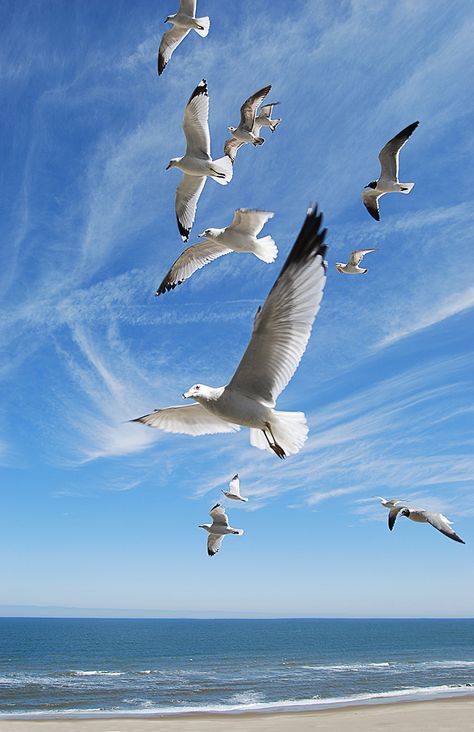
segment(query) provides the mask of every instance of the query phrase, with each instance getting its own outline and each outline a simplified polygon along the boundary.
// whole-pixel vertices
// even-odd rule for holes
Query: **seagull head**
[[[206,396],[206,387],[200,384],[196,384],[191,387],[188,391],[182,394],[183,399],[192,398],[197,400]]]
[[[215,237],[219,234],[221,230],[213,228],[210,228],[198,235],[198,238],[211,238]]]
[[[342,268],[346,265],[343,263],[336,263],[335,265],[337,270],[340,272],[342,271]]]
[[[377,185],[377,181],[372,181],[364,187],[365,189],[369,188],[374,189],[376,189]]]
[[[198,525],[199,528],[202,528],[208,532],[211,527],[211,525],[209,524],[206,524],[202,525]]]
[[[236,128],[231,126],[230,126],[227,128],[230,133],[233,134],[235,132]]]
[[[166,168],[166,170],[167,170],[172,167],[176,167],[180,160],[180,158],[175,158],[170,160]]]
[[[164,21],[164,23],[167,23],[172,21],[172,19],[176,16],[172,15],[169,15]]]
[[[400,515],[401,515],[405,517],[409,518],[410,514],[410,509],[408,508],[404,508],[400,510]]]

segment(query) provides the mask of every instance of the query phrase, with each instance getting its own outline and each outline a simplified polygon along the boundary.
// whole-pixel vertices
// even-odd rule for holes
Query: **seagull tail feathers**
[[[208,35],[210,27],[210,20],[208,16],[195,19],[196,23],[201,27],[195,27],[194,29],[201,37],[205,37]]]
[[[233,532],[233,534],[238,535],[240,536],[244,534],[244,531],[241,529],[235,529]]]
[[[308,428],[305,416],[303,412],[294,412],[274,411],[271,423],[272,432],[276,442],[283,450],[286,455],[294,454],[300,451],[306,441],[308,433]],[[262,430],[258,429],[250,429],[250,441],[251,445],[260,449],[265,449],[271,452],[272,450],[269,445]]]
[[[266,236],[261,239],[257,240],[257,244],[255,247],[254,254],[261,260],[267,263],[273,263],[277,257],[278,253],[277,247],[271,236]]]
[[[216,176],[212,176],[215,181],[222,185],[226,185],[231,181],[233,174],[233,166],[231,158],[227,155],[222,156],[224,157],[212,161],[212,170],[216,172]]]

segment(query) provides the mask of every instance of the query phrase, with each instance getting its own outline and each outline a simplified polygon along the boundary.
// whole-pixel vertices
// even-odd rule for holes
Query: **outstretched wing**
[[[210,136],[208,123],[209,101],[207,83],[204,78],[194,90],[189,100],[184,113],[183,122],[183,129],[187,142],[186,155],[211,161],[210,148]]]
[[[238,149],[246,143],[240,141],[233,137],[225,141],[224,147],[224,154],[228,156],[231,160],[233,164],[234,163]]]
[[[398,507],[396,506],[390,509],[388,516],[388,527],[391,532],[393,528],[396,520],[400,511],[401,511],[404,506],[400,506]]]
[[[207,542],[207,552],[209,556],[213,556],[220,550],[224,537],[223,535],[209,534]]]
[[[204,187],[206,181],[206,177],[192,176],[184,174],[182,179],[176,190],[175,204],[175,208],[178,227],[181,237],[184,242],[188,240],[191,229],[194,222],[198,200]]]
[[[231,229],[240,233],[252,236],[257,236],[263,228],[266,222],[274,216],[274,213],[259,210],[245,209],[237,209],[235,212],[233,221],[227,230]]]
[[[207,240],[187,248],[178,258],[174,263],[157,290],[156,295],[162,294],[173,289],[191,276],[195,272],[214,260],[232,251],[232,250],[216,242]]]
[[[158,74],[161,75],[168,63],[174,51],[184,38],[187,36],[190,31],[189,29],[184,29],[174,26],[174,27],[165,32],[160,43],[157,64]]]
[[[263,307],[258,310],[254,322],[253,332],[249,344],[228,388],[239,392],[268,406],[274,407],[278,396],[288,383],[296,370],[308,343],[314,320],[320,306],[326,279],[325,250],[324,242],[326,230],[321,228],[322,216],[315,208],[309,210],[299,235]]]
[[[399,152],[419,124],[417,120],[405,128],[389,141],[382,149],[379,154],[379,158],[381,169],[380,179],[398,182],[399,160]]]
[[[151,413],[130,421],[135,422],[139,422],[166,432],[185,434],[195,436],[209,434],[226,433],[240,430],[239,426],[223,421],[209,412],[199,403],[189,405],[170,407],[156,410]]]
[[[378,199],[384,194],[379,194],[374,191],[374,189],[364,189],[362,193],[362,199],[364,204],[366,208],[370,214],[375,220],[380,221],[380,217]]]
[[[196,11],[196,0],[180,0],[180,12],[190,17],[195,17]]]
[[[236,495],[240,497],[240,483],[239,476],[237,473],[232,479],[229,484],[229,491],[232,495]]]
[[[455,531],[451,528],[449,520],[444,516],[442,514],[429,512],[430,511],[419,511],[433,527],[449,538],[450,538],[457,542],[465,544],[465,542],[457,535]]]
[[[271,85],[268,85],[250,96],[243,104],[240,109],[240,128],[251,132],[254,125],[257,110],[263,100],[267,95],[271,89]]]
[[[259,115],[260,117],[264,117],[268,119],[270,119],[273,111],[273,107],[281,103],[279,102],[272,102],[274,103],[269,103],[261,107],[259,111]]]
[[[218,503],[211,509],[209,514],[213,520],[213,523],[220,526],[228,527],[229,523],[228,522],[228,518],[222,506]]]
[[[357,266],[362,260],[365,255],[366,254],[373,251],[377,250],[379,248],[370,248],[372,249],[360,250],[359,250],[352,252],[349,262],[350,265]]]

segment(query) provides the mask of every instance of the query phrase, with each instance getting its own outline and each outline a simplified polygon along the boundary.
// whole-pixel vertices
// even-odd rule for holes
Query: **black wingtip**
[[[295,242],[280,273],[280,277],[289,266],[298,262],[304,261],[312,257],[320,256],[324,262],[327,246],[324,244],[327,228],[321,229],[321,225],[323,220],[323,214],[319,212],[317,204],[308,207],[306,218]]]
[[[208,96],[208,90],[207,83],[206,79],[202,79],[193,91],[189,99],[188,104],[196,97],[200,95],[204,95]]]
[[[179,232],[183,241],[183,242],[187,242],[190,234],[191,228],[188,229],[183,226],[180,221],[178,217],[176,217]]]
[[[215,504],[211,509],[212,512],[215,508],[216,508],[220,506],[220,503],[219,502]]]
[[[158,55],[158,62],[157,66],[158,74],[160,77],[167,65],[167,61],[166,63],[161,55]]]

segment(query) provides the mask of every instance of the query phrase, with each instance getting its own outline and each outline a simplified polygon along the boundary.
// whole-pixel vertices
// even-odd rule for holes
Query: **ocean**
[[[90,716],[165,715],[199,712],[235,712],[325,708],[336,705],[429,698],[474,693],[474,620],[213,620],[0,618],[0,716]]]

